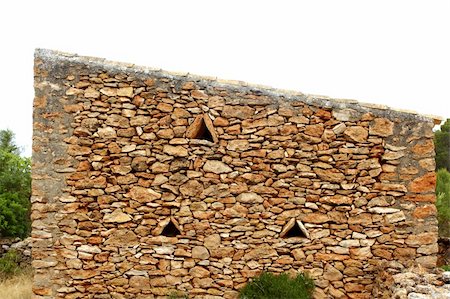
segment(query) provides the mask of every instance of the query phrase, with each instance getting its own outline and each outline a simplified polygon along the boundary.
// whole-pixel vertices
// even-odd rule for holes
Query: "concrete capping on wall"
[[[397,117],[407,119],[416,119],[422,121],[433,121],[434,125],[439,125],[443,121],[443,117],[432,115],[424,115],[411,110],[399,109],[384,105],[360,102],[358,100],[331,98],[326,96],[305,94],[298,91],[273,88],[273,87],[250,83],[242,81],[219,79],[221,78],[196,75],[185,72],[172,72],[150,67],[140,66],[134,64],[110,61],[103,58],[84,56],[47,49],[36,49],[35,53],[35,57],[40,58],[44,63],[48,62],[47,67],[52,68],[58,63],[83,64],[88,66],[94,70],[99,69],[105,70],[112,73],[123,72],[133,74],[137,77],[152,75],[157,77],[173,79],[181,78],[185,80],[195,81],[200,87],[212,86],[225,88],[240,92],[254,92],[277,98],[281,101],[300,101],[310,105],[327,108],[334,108],[343,109],[350,108],[362,112],[376,112],[377,115],[384,117]]]

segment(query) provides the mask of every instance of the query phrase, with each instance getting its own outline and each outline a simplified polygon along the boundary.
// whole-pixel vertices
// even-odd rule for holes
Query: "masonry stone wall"
[[[435,186],[433,135],[433,119],[380,106],[314,96],[220,80],[173,73],[45,50],[37,50],[35,60],[35,84],[32,182],[33,264],[36,272],[33,285],[34,298],[144,298],[163,297],[175,290],[200,298],[235,298],[239,289],[252,277],[264,270],[278,273],[306,271],[316,280],[316,298],[370,298],[380,263],[392,268],[414,264],[434,268],[437,260],[437,227],[434,190]]]

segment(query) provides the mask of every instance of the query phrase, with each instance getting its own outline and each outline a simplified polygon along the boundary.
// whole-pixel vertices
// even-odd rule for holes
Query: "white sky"
[[[393,107],[418,111],[422,113],[450,117],[450,0],[395,0],[363,1],[359,0],[261,1],[131,1],[76,0],[72,1],[14,1],[0,1],[1,54],[0,59],[0,129],[10,128],[15,132],[17,144],[23,147],[25,155],[31,155],[33,82],[33,48],[47,48],[160,68],[170,71],[186,71],[196,74],[214,76],[340,98],[351,98],[366,102],[385,104]]]

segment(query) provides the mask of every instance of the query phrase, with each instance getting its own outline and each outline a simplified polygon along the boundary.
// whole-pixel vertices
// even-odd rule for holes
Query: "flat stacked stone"
[[[382,262],[406,266],[417,263],[430,268],[436,266],[437,242],[437,227],[434,190],[435,185],[433,135],[433,120],[422,116],[354,103],[222,82],[217,80],[170,73],[41,50],[36,53],[33,154],[33,265],[36,271],[33,289],[36,298],[163,298],[176,289],[198,298],[235,298],[239,289],[252,277],[264,270],[276,273],[306,271],[316,280],[316,298],[371,298],[377,266]],[[293,219],[301,221],[308,233],[305,238],[279,238],[283,228]],[[180,231],[177,236],[163,236],[164,226],[170,222]],[[196,125],[205,125],[211,134],[211,140],[197,139],[196,134],[202,130]]]

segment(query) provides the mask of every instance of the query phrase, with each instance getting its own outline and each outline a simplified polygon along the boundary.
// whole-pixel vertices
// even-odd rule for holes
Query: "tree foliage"
[[[438,212],[439,228],[439,232],[440,236],[445,237],[450,237],[450,173],[445,169],[440,169],[437,173],[436,195],[437,195],[436,205]]]
[[[436,169],[446,168],[450,172],[450,119],[447,119],[445,123],[441,126],[440,130],[436,131],[434,139],[435,139],[436,163]]]
[[[0,130],[0,237],[24,237],[30,233],[30,221],[29,217],[31,188],[30,159],[19,156],[19,149],[14,142],[14,134],[9,130]]]

